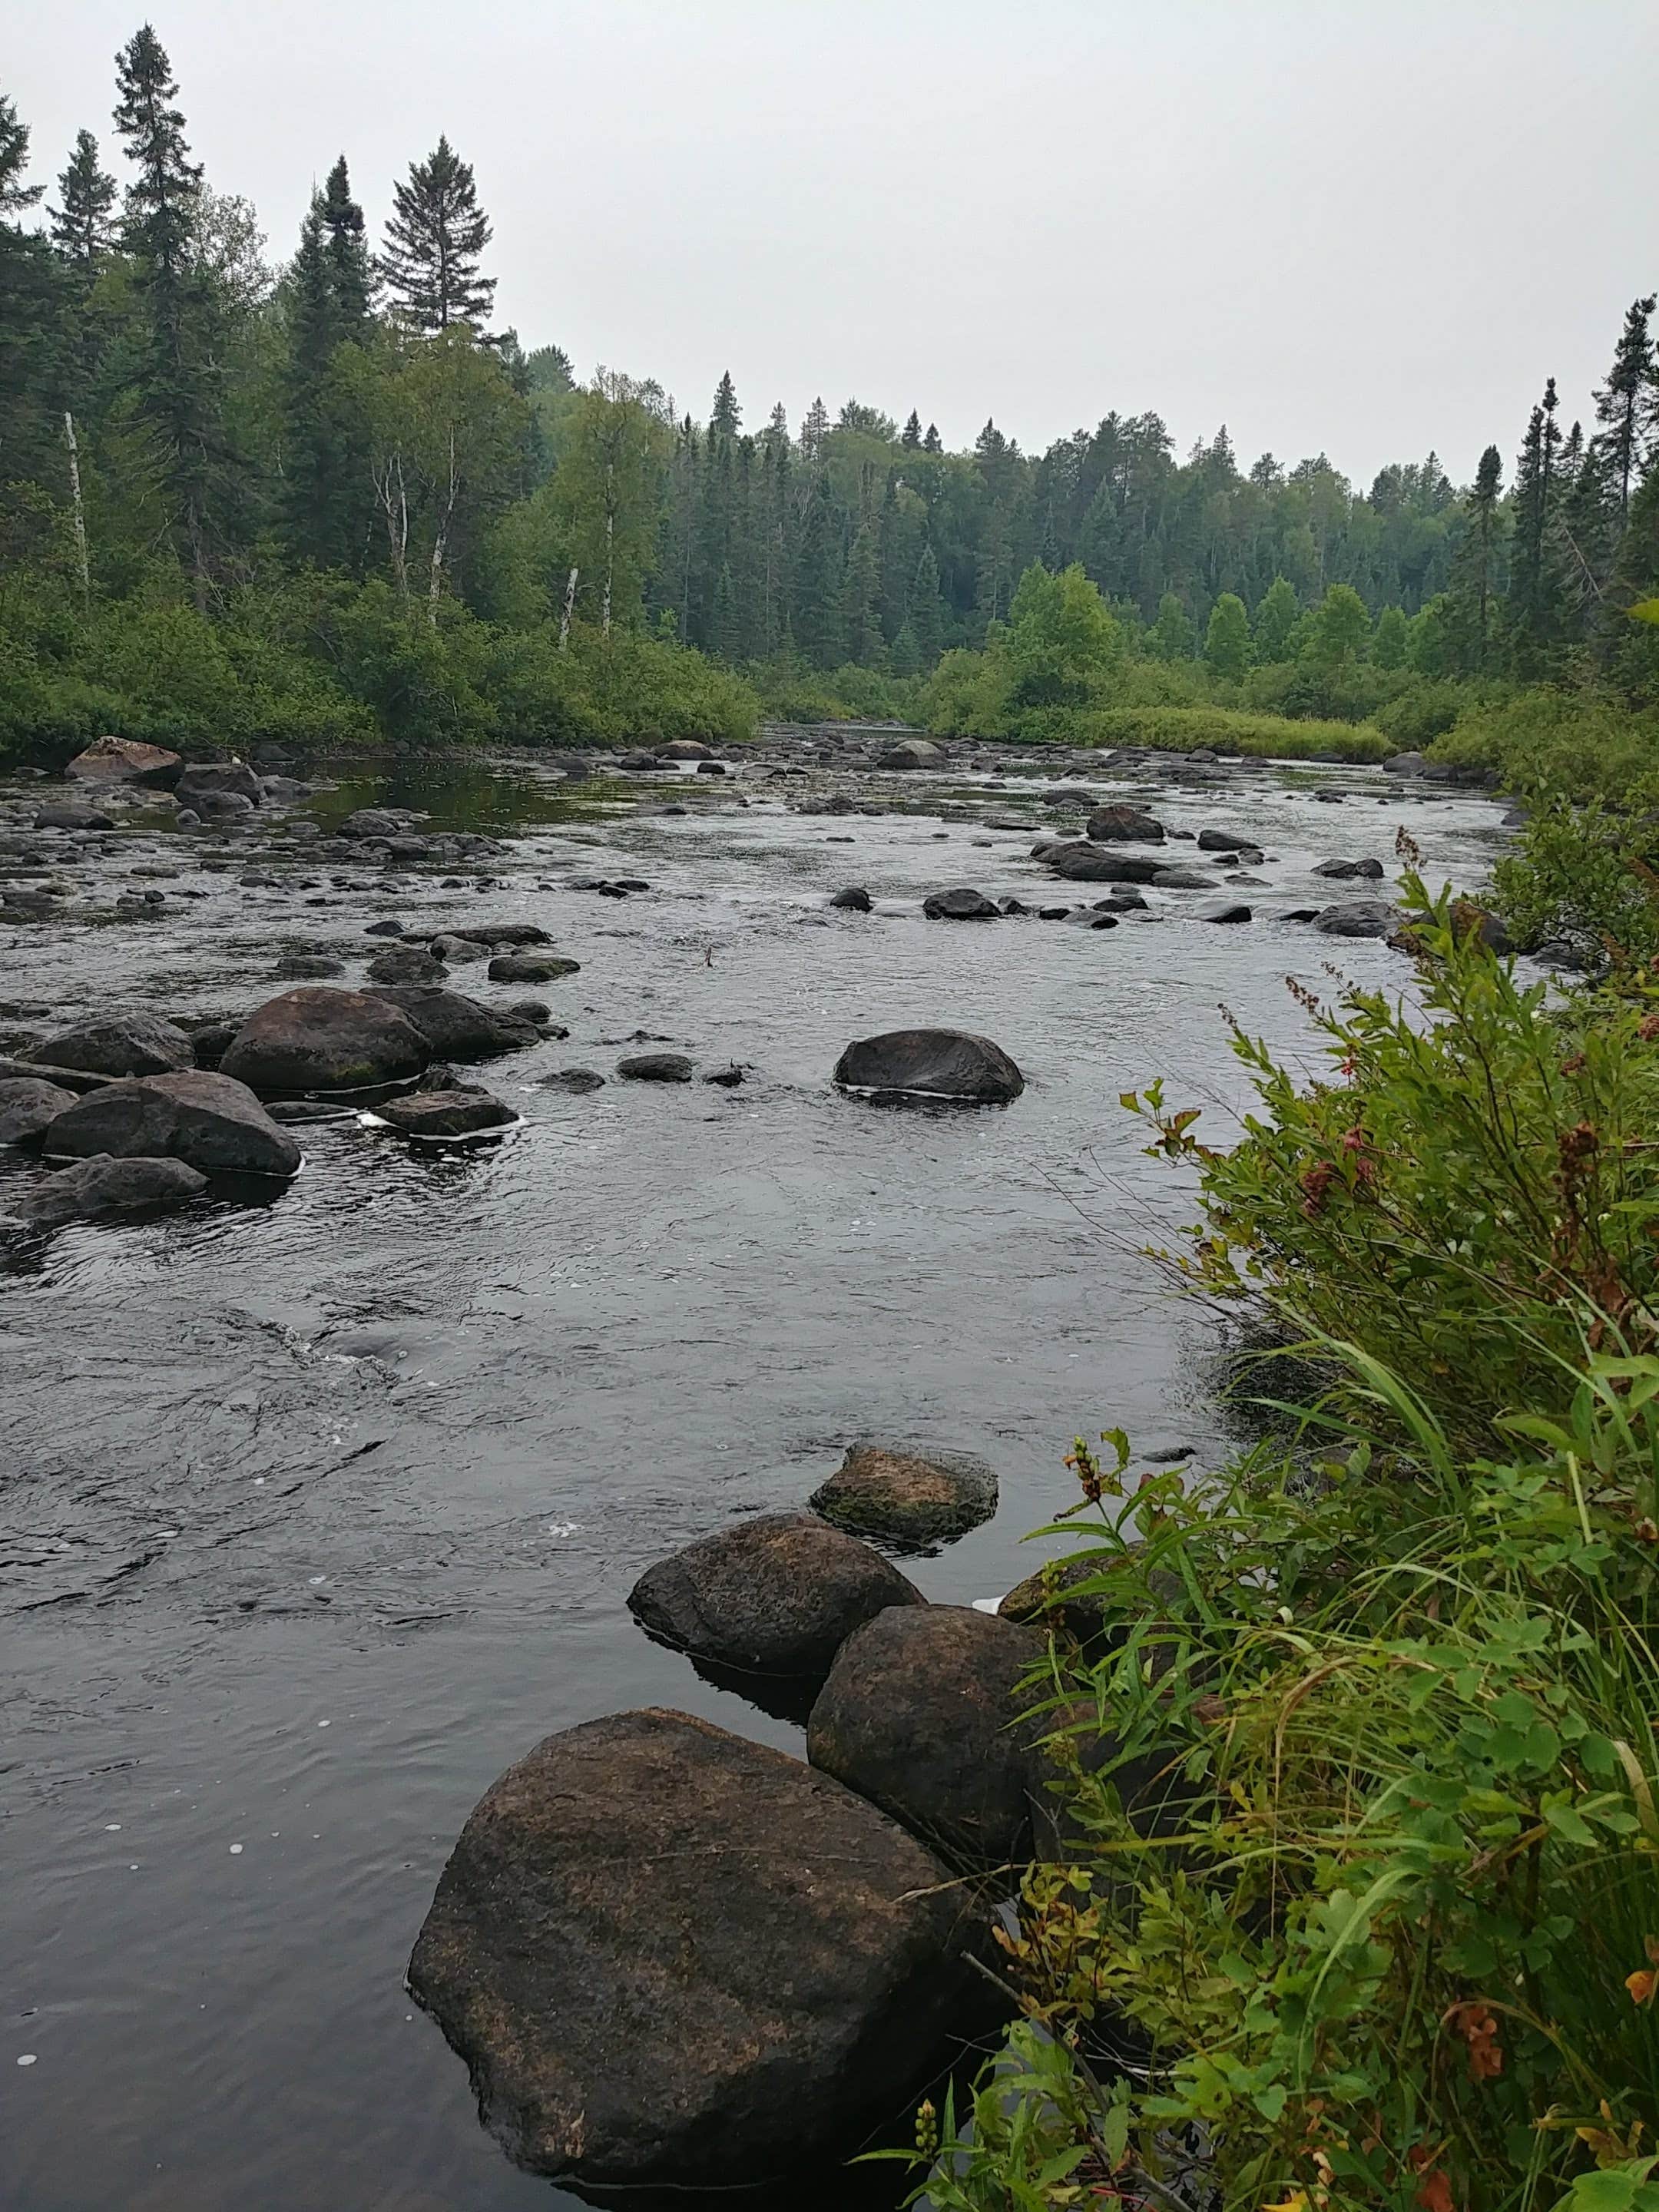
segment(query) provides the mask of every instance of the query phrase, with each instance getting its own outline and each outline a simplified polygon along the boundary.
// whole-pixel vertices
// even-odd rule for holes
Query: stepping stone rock
[[[1315,916],[1314,926],[1321,933],[1353,939],[1386,937],[1395,927],[1398,917],[1395,908],[1385,901],[1356,901],[1324,908]]]
[[[924,1550],[956,1539],[992,1516],[998,1507],[998,1477],[987,1463],[971,1455],[952,1453],[921,1454],[904,1446],[864,1440],[849,1447],[840,1469],[812,1493],[811,1508],[837,1525],[908,1550]]]
[[[1155,818],[1134,808],[1121,804],[1104,806],[1090,816],[1087,825],[1088,840],[1100,844],[1118,842],[1164,842],[1165,836],[1164,826]]]
[[[1382,862],[1373,858],[1349,860],[1334,859],[1316,865],[1311,872],[1318,877],[1334,879],[1369,878],[1381,879],[1385,872]]]
[[[872,901],[868,890],[858,886],[849,886],[836,893],[829,902],[832,908],[863,913],[872,912]]]
[[[446,980],[447,971],[441,960],[422,946],[399,943],[376,955],[369,963],[367,972],[370,981],[388,985],[440,984]]]

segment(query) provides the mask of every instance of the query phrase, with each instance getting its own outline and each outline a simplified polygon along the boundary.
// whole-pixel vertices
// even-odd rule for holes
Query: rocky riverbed
[[[54,1063],[44,1048],[134,1014],[174,1034],[173,1075],[241,1067],[282,1138],[258,1173],[205,1171],[130,1218],[44,1200],[81,1170],[0,1144],[0,1615],[6,1626],[0,2115],[9,2200],[40,2212],[123,2208],[502,2208],[557,2199],[557,2186],[517,2172],[479,2127],[464,2070],[404,1988],[404,1970],[457,1834],[489,1785],[550,1734],[632,1707],[670,1706],[799,1757],[804,1734],[643,1632],[625,1601],[653,1561],[757,1512],[796,1512],[871,1435],[988,1464],[1000,1503],[902,1571],[932,1601],[995,1598],[1031,1569],[1019,1537],[1063,1498],[1068,1439],[1121,1421],[1146,1453],[1227,1446],[1206,1378],[1212,1338],[1139,1255],[1191,1213],[1190,1188],[1151,1161],[1116,1096],[1161,1073],[1223,1139],[1244,1096],[1217,1005],[1293,1056],[1313,1041],[1284,976],[1411,988],[1411,965],[1381,937],[1316,919],[1390,896],[1404,826],[1433,881],[1479,882],[1504,834],[1488,799],[1380,772],[957,748],[889,765],[900,733],[781,732],[726,757],[441,764],[381,779],[294,763],[176,796],[146,787],[0,784],[0,1085],[80,1076],[70,1112],[107,1136],[98,1069]],[[386,992],[387,1035],[447,1019],[387,1080],[319,1103],[303,1067],[253,1057],[248,1018],[291,992]],[[855,1041],[919,1027],[990,1038],[1015,1066],[976,1107],[881,1106],[891,1066],[836,1067]],[[835,1757],[861,1773],[848,1682]]]

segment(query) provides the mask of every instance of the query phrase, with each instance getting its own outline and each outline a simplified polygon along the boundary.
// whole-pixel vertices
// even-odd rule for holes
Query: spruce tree
[[[28,480],[41,482],[58,474],[53,386],[61,306],[57,271],[46,240],[15,220],[38,203],[44,188],[23,183],[29,157],[29,130],[19,119],[13,100],[0,94],[0,507],[12,507],[11,489]]]
[[[480,274],[481,258],[494,233],[477,200],[473,168],[459,159],[443,135],[427,161],[411,165],[407,179],[394,186],[394,210],[386,227],[386,248],[377,265],[402,319],[418,331],[434,334],[465,321],[481,331],[492,310],[496,280]]]
[[[908,597],[908,626],[915,637],[924,667],[931,669],[940,655],[943,641],[943,615],[939,562],[931,544],[924,544]]]
[[[342,153],[328,175],[319,209],[336,343],[362,337],[370,319],[374,301],[374,276],[363,211],[352,196],[346,158]]]
[[[902,447],[907,450],[920,450],[921,444],[922,432],[918,412],[913,409],[904,426],[901,440]]]
[[[880,573],[876,532],[867,521],[858,529],[847,562],[842,586],[841,633],[842,648],[848,659],[862,666],[872,666],[878,660],[883,642],[880,603]]]
[[[1241,679],[1249,666],[1252,655],[1252,642],[1248,614],[1243,603],[1234,592],[1220,593],[1212,610],[1207,624],[1203,657],[1215,675],[1229,682]]]
[[[839,526],[827,475],[820,474],[812,491],[804,522],[796,574],[793,631],[799,650],[811,665],[827,670],[842,659],[840,605],[843,563]]]
[[[1629,307],[1606,385],[1595,394],[1597,421],[1602,427],[1598,441],[1605,454],[1620,531],[1627,520],[1632,486],[1642,477],[1659,427],[1659,365],[1656,361],[1650,323],[1659,301],[1650,295],[1636,300]]]
[[[738,606],[732,568],[728,562],[721,567],[714,596],[709,641],[711,652],[730,664],[739,659]]]
[[[809,466],[816,466],[821,458],[830,424],[829,411],[821,396],[815,399],[802,420],[799,441],[801,457]]]
[[[0,221],[10,225],[16,216],[36,204],[42,197],[44,186],[26,186],[21,180],[29,161],[30,130],[19,119],[14,100],[0,94]]]
[[[930,422],[922,442],[922,449],[931,454],[939,455],[943,453],[942,440],[936,425]]]
[[[1498,448],[1489,445],[1481,454],[1474,483],[1465,504],[1465,527],[1447,588],[1444,615],[1452,672],[1477,677],[1488,672],[1492,649],[1494,611],[1499,594],[1498,558],[1501,513],[1502,459]]]
[[[1565,595],[1559,531],[1559,459],[1562,434],[1554,419],[1559,404],[1554,378],[1547,380],[1543,401],[1533,408],[1517,465],[1515,489],[1515,541],[1507,612],[1517,674],[1534,678],[1543,673],[1561,640],[1565,621]]]
[[[363,340],[369,328],[371,282],[362,212],[351,198],[347,165],[343,155],[331,173],[325,190],[313,194],[289,274],[289,353],[284,380],[287,435],[282,501],[296,556],[325,567],[360,568],[373,526],[363,497],[368,466],[359,429],[346,419],[330,390],[330,374],[341,345]]]
[[[118,195],[115,179],[100,169],[97,139],[84,128],[77,133],[74,152],[58,179],[60,204],[48,209],[53,245],[85,285],[89,283],[114,248],[116,238],[115,207]]]
[[[712,406],[709,428],[714,434],[735,439],[740,428],[741,413],[730,370],[723,372],[717,386]]]

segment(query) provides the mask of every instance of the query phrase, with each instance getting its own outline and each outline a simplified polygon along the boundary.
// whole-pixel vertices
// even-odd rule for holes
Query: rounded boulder
[[[433,1050],[421,1030],[386,995],[318,987],[294,988],[257,1009],[246,1021],[221,1061],[222,1071],[260,1094],[282,1096],[313,1091],[351,1091],[405,1080],[421,1073]]]
[[[994,1515],[999,1499],[998,1477],[988,1463],[969,1455],[950,1452],[919,1452],[902,1445],[861,1440],[848,1448],[841,1468],[814,1492],[810,1502],[814,1510],[839,1526],[906,1549],[924,1550],[956,1539]]]
[[[839,1087],[884,1096],[906,1096],[979,1104],[1006,1103],[1018,1097],[1024,1087],[1022,1073],[1009,1054],[988,1037],[952,1030],[916,1029],[883,1033],[850,1043],[838,1059],[831,1079]]]
[[[288,1177],[297,1172],[303,1157],[293,1139],[270,1118],[251,1089],[222,1073],[193,1070],[105,1085],[77,1100],[57,1116],[46,1133],[44,1148],[53,1157],[180,1159],[201,1174],[246,1173]]]

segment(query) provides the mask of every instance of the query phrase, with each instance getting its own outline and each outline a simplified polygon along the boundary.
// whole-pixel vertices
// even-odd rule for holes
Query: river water
[[[1394,787],[1379,773],[1275,768],[1089,775],[1099,794],[1150,798],[1170,827],[1243,826],[1272,854],[1249,925],[1201,923],[1202,894],[1150,894],[1155,912],[1106,933],[1025,918],[987,926],[924,921],[921,897],[952,884],[1065,901],[1028,858],[1033,825],[1082,817],[1028,762],[1015,774],[686,776],[684,813],[663,814],[663,787],[570,792],[523,763],[325,795],[325,817],[372,797],[521,834],[487,890],[361,868],[275,866],[258,845],[132,832],[76,874],[117,889],[132,866],[178,866],[151,922],[0,927],[0,1042],[114,1003],[200,1012],[259,1003],[283,949],[335,950],[360,981],[369,921],[536,920],[582,968],[544,992],[571,1034],[483,1072],[525,1120],[504,1142],[434,1156],[351,1118],[305,1128],[306,1170],[270,1205],[202,1203],[142,1226],[72,1226],[0,1251],[0,2203],[40,2212],[495,2212],[567,2199],[511,2167],[477,2125],[463,2068],[401,1987],[405,1959],[456,1832],[487,1784],[544,1733],[623,1706],[664,1702],[793,1747],[800,1740],[643,1638],[623,1601],[649,1560],[738,1515],[798,1504],[864,1433],[977,1451],[1001,1472],[997,1519],[911,1571],[936,1599],[994,1597],[1036,1563],[1021,1535],[1070,1498],[1062,1459],[1073,1435],[1121,1423],[1142,1449],[1226,1449],[1210,1384],[1212,1328],[1140,1255],[1194,1212],[1183,1172],[1149,1160],[1117,1095],[1160,1073],[1223,1141],[1245,1096],[1217,1006],[1311,1067],[1315,1040],[1283,977],[1410,987],[1409,963],[1378,943],[1329,940],[1273,915],[1332,896],[1308,871],[1321,858],[1393,855],[1398,826],[1419,840],[1430,879],[1478,883],[1500,837],[1492,804]],[[884,1111],[836,1094],[829,1071],[849,1038],[921,1022],[982,1030],[1014,1054],[1029,1087],[1010,1109],[945,1115]],[[737,1091],[616,1083],[584,1097],[538,1086],[556,1067],[611,1069],[639,1031],[749,1076]],[[651,891],[614,902],[571,886],[593,874],[642,876]],[[827,895],[852,881],[872,892],[873,915],[829,912]],[[843,787],[881,814],[798,811]],[[454,986],[494,1000],[523,995],[465,968]]]

